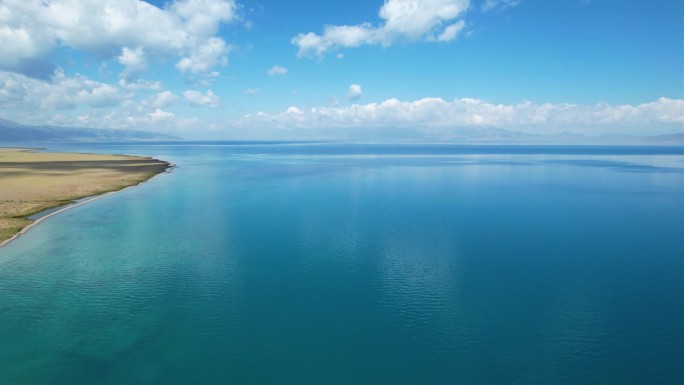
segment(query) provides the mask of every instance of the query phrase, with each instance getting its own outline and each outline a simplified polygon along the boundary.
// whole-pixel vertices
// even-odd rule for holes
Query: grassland
[[[119,155],[38,152],[30,149],[0,148],[0,245],[34,222],[27,217],[44,210],[70,204],[79,199],[121,189],[138,184],[167,169],[170,165],[166,162],[146,157]]]

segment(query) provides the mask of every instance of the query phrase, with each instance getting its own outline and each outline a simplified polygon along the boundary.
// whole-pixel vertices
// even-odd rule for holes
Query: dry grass
[[[170,164],[152,158],[117,155],[84,154],[66,153],[45,153],[22,149],[0,148],[0,242],[10,238],[32,222],[26,217],[43,210],[64,205],[78,199],[120,189],[137,184],[165,170]]]

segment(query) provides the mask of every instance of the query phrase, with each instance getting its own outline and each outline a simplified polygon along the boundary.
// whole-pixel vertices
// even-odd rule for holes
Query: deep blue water
[[[233,143],[180,145],[49,145],[49,149],[149,155],[171,161],[179,167],[143,185],[53,216],[0,251],[0,384],[65,384],[181,383],[400,384],[633,384],[684,383],[684,152],[683,148],[296,144]]]

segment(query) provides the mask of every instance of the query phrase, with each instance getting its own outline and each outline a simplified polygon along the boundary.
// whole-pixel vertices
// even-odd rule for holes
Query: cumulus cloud
[[[203,122],[196,118],[185,118],[163,108],[152,108],[134,100],[124,100],[117,109],[92,109],[73,117],[68,114],[51,114],[37,122],[24,119],[18,119],[26,124],[47,124],[78,127],[139,129],[170,133],[170,134],[184,136],[191,132],[204,129],[212,124],[208,122]]]
[[[169,91],[163,91],[149,97],[142,101],[142,104],[144,107],[158,109],[162,108],[166,108],[170,106],[180,99],[178,96]]]
[[[77,103],[86,104],[92,107],[97,108],[112,107],[118,105],[121,99],[118,88],[108,84],[104,84],[88,80],[83,80],[82,87],[80,90],[76,91],[74,99]]]
[[[185,91],[184,90],[183,95],[190,105],[196,107],[205,107],[216,108],[220,105],[220,100],[218,96],[213,93],[211,89],[208,89],[205,95],[200,92],[191,90]]]
[[[443,32],[438,36],[436,37],[437,41],[446,42],[454,40],[457,36],[465,27],[465,23],[463,20],[459,20],[459,21],[445,28]]]
[[[663,98],[653,102],[634,105],[612,105],[604,103],[588,105],[521,102],[517,104],[495,104],[481,100],[464,98],[448,101],[438,98],[425,98],[414,101],[401,101],[397,99],[389,99],[379,103],[359,104],[343,107],[324,107],[303,109],[293,106],[284,112],[272,114],[261,112],[254,115],[247,115],[237,122],[239,126],[254,127],[306,128],[310,129],[327,128],[402,128],[420,130],[438,129],[441,133],[466,127],[477,128],[494,128],[513,129],[531,133],[556,133],[568,130],[589,134],[618,133],[642,133],[645,126],[662,125],[681,128],[684,123],[684,100]]]
[[[362,87],[357,84],[353,84],[349,86],[347,94],[347,98],[352,101],[354,101],[359,99],[363,96]]]
[[[139,73],[143,71],[147,68],[147,64],[144,56],[143,47],[138,47],[133,50],[127,47],[123,47],[121,55],[118,58],[119,63],[123,65],[126,69],[119,75],[123,78],[128,78],[133,75]]]
[[[267,74],[270,76],[280,75],[284,75],[288,73],[288,69],[284,67],[277,65],[276,65],[267,71]]]
[[[183,57],[176,65],[177,69],[184,73],[190,72],[195,74],[200,73],[206,73],[219,64],[225,66],[228,62],[227,55],[229,48],[221,38],[211,37],[204,43],[200,45],[190,52],[189,56]]]
[[[50,114],[37,120],[30,117],[25,117],[21,119],[13,119],[25,124],[50,125],[72,127],[83,127],[117,129],[127,129],[146,130],[166,133],[183,137],[201,138],[206,137],[211,130],[216,130],[216,126],[213,122],[193,117],[183,117],[176,113],[162,109],[139,111],[135,108],[119,108],[117,109],[94,109],[75,116],[68,114]]]
[[[178,95],[163,89],[161,82],[141,80],[130,82],[123,78],[113,85],[92,80],[83,75],[69,76],[59,69],[47,80],[31,78],[19,73],[0,70],[0,117],[35,125],[55,125],[79,127],[142,129],[173,133],[183,136],[199,127],[206,128],[213,124],[196,118],[184,118],[169,110],[181,99]],[[204,93],[188,94],[194,101],[215,107],[219,104],[218,97],[211,92]]]
[[[27,77],[24,75],[6,71],[0,71],[0,111],[66,110],[73,109],[80,105],[89,106],[95,108],[102,108],[116,106],[125,98],[120,91],[119,87],[91,80],[82,75],[76,75],[72,77],[67,76],[59,69],[53,75],[51,79],[46,81]]]
[[[382,21],[377,27],[367,22],[356,25],[328,25],[320,35],[313,32],[298,34],[290,42],[298,47],[298,56],[314,55],[321,56],[329,51],[344,47],[354,47],[378,44],[388,46],[399,40],[414,41],[437,41],[444,42],[453,40],[465,26],[465,22],[459,19],[468,9],[470,5],[469,0],[386,0],[378,14]]]
[[[173,113],[161,110],[162,109],[156,109],[156,110],[147,114],[150,118],[154,121],[168,120],[174,118],[175,116]]]
[[[185,28],[192,36],[203,37],[210,36],[216,33],[220,23],[231,22],[236,16],[236,5],[234,0],[175,0],[170,7],[171,11],[182,20],[182,24]]]
[[[156,57],[180,56],[179,70],[192,72],[207,71],[217,64],[225,63],[227,50],[225,41],[215,36],[220,25],[236,19],[236,5],[234,0],[175,0],[162,9],[141,0],[62,0],[42,1],[6,0],[0,3],[0,68],[26,73],[26,64],[42,60],[58,46],[67,46],[77,50],[103,55],[118,56],[119,62],[125,66],[124,75],[143,68],[145,63],[143,53]]]

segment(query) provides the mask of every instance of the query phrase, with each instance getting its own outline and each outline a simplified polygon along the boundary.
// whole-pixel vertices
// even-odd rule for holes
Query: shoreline
[[[58,206],[59,209],[36,219],[18,232],[10,238],[0,242],[0,249],[18,238],[45,220],[51,217],[63,212],[117,193],[119,193],[131,188],[137,187],[173,170],[177,165],[157,159],[156,160],[167,163],[168,165],[163,171],[150,177],[150,178],[133,185],[127,186],[121,189],[105,192],[100,194],[81,198],[75,202],[67,204],[63,206]],[[30,215],[31,216],[38,215],[42,212],[38,212]],[[56,208],[52,208],[41,211],[43,212],[54,209]]]
[[[154,174],[145,179],[133,184],[116,189],[99,193],[94,195],[88,195],[74,199],[62,205],[45,209],[40,211],[21,216],[20,218],[31,220],[32,221],[9,238],[0,241],[0,248],[4,247],[20,237],[42,222],[56,215],[66,211],[106,197],[126,190],[132,188],[137,187],[162,175],[170,172],[177,167],[175,164],[162,160],[150,157],[144,157],[150,160],[165,164],[165,166],[161,171]],[[20,148],[26,152],[33,152],[43,150],[40,148]],[[135,158],[135,156],[119,154],[111,154],[114,155]],[[29,218],[39,216],[33,220]],[[47,212],[44,216],[40,214]]]

